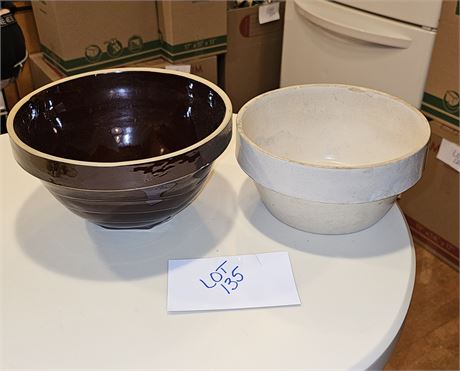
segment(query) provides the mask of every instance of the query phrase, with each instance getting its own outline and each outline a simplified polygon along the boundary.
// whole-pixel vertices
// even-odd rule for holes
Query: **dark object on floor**
[[[22,69],[23,65],[27,59],[28,55],[25,44],[25,40],[22,32],[13,14],[12,10],[5,8],[3,3],[0,12],[1,47],[0,75],[1,77],[1,83],[0,85],[2,89],[15,79],[16,79]]]

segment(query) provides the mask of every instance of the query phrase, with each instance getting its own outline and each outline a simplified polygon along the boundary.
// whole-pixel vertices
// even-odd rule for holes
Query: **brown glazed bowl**
[[[47,85],[27,95],[14,106],[7,119],[7,128],[15,157],[20,166],[29,173],[42,180],[47,189],[72,212],[100,226],[117,229],[148,228],[167,220],[190,204],[203,186],[215,159],[224,151],[231,139],[232,125],[231,121],[232,109],[229,98],[220,88],[204,79],[193,75],[175,71],[149,68],[122,68],[95,71],[66,78]]]

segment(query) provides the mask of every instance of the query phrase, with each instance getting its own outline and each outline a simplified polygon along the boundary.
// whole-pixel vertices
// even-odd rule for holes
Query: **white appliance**
[[[442,0],[287,0],[286,7],[282,57],[281,86],[316,83],[340,83],[367,87],[383,91],[402,98],[416,107],[420,107],[442,4]]]

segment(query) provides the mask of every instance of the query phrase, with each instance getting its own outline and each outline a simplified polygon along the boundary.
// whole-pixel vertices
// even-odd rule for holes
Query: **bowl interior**
[[[113,72],[88,75],[54,85],[33,95],[16,113],[13,124],[14,130],[19,139],[27,145],[44,153],[68,159],[95,162],[114,162],[135,160],[163,155],[183,149],[194,144],[210,135],[221,124],[226,112],[225,103],[219,94],[208,85],[184,76],[150,71]]]
[[[404,158],[416,152],[427,143],[430,133],[429,125],[424,117],[415,109],[402,101],[375,91],[344,86],[332,86],[310,85],[281,89],[256,98],[243,108],[238,118],[240,129],[250,140],[267,152],[275,156],[303,163],[322,166],[353,167],[366,166]]]

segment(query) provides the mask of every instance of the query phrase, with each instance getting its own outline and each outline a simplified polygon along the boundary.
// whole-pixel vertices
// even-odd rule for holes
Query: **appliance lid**
[[[401,21],[437,29],[441,10],[442,0],[330,0],[332,1],[353,7],[364,11],[391,18]]]

